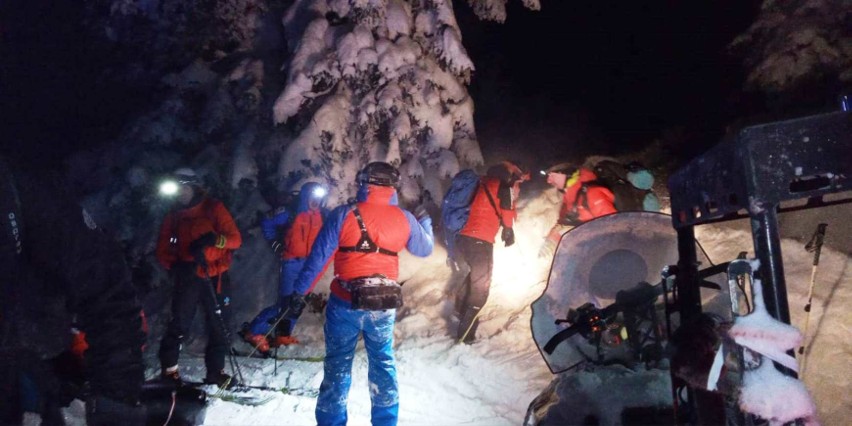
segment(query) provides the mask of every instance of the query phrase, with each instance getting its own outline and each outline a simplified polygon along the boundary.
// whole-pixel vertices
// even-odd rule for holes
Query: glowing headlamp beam
[[[322,198],[326,196],[327,192],[325,188],[321,187],[317,187],[313,189],[312,194],[315,198]]]
[[[161,183],[160,188],[160,194],[167,196],[171,196],[175,195],[178,191],[178,185],[176,181],[168,180]]]

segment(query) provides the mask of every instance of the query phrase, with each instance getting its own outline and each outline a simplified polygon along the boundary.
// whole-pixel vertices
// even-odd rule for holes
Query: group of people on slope
[[[355,202],[343,205],[327,213],[323,207],[324,187],[310,182],[301,188],[295,210],[277,210],[262,223],[263,232],[281,258],[278,302],[264,310],[242,330],[243,338],[261,351],[268,351],[271,345],[286,345],[299,342],[291,333],[306,303],[305,299],[333,260],[335,275],[326,309],[325,336],[326,352],[324,368],[325,373],[317,403],[316,418],[320,425],[346,424],[346,401],[351,381],[351,369],[358,337],[363,333],[370,366],[369,379],[372,384],[373,424],[396,424],[398,413],[398,393],[393,351],[393,331],[396,307],[401,305],[398,277],[398,252],[404,249],[417,256],[427,257],[433,250],[432,224],[424,206],[412,213],[399,207],[396,189],[399,183],[399,170],[386,163],[375,162],[367,165],[358,175],[359,190]],[[207,370],[205,382],[225,387],[233,386],[235,381],[223,371],[229,343],[224,325],[228,321],[230,296],[227,274],[232,251],[240,246],[241,238],[232,218],[220,202],[207,196],[194,172],[180,168],[174,176],[179,186],[176,199],[179,206],[167,215],[161,228],[156,257],[165,268],[174,271],[176,280],[172,318],[161,344],[160,357],[163,379],[171,381],[180,381],[177,359],[181,340],[189,331],[196,308],[200,305],[207,320],[210,336],[205,358]],[[279,237],[279,228],[284,228],[283,237]]]
[[[307,296],[333,260],[335,274],[326,310],[324,375],[316,408],[316,421],[322,425],[346,424],[346,402],[351,380],[351,370],[357,339],[363,334],[369,362],[373,425],[396,425],[399,399],[393,348],[394,309],[401,305],[398,253],[405,248],[415,256],[428,257],[434,246],[431,220],[424,206],[418,206],[413,213],[398,207],[399,170],[387,163],[369,163],[357,176],[359,187],[356,201],[325,212],[323,186],[313,183],[302,186],[295,209],[274,212],[262,224],[263,232],[281,258],[278,302],[263,311],[243,329],[243,337],[261,351],[298,342],[292,333]],[[67,236],[68,255],[44,262],[60,271],[94,262],[99,266],[68,277],[67,293],[76,288],[73,309],[81,329],[88,333],[87,374],[91,381],[92,399],[88,406],[91,424],[108,424],[119,419],[126,424],[141,424],[139,401],[144,370],[141,355],[144,342],[143,317],[132,288],[124,261],[106,253],[121,254],[108,243],[91,252],[84,248],[104,236],[87,214],[73,227],[59,209],[37,207],[44,198],[24,199],[24,209],[33,222],[62,224],[56,235]],[[175,171],[176,205],[162,221],[156,252],[157,260],[172,273],[174,284],[172,315],[158,352],[164,380],[181,383],[178,361],[182,340],[188,334],[200,305],[209,335],[205,356],[206,382],[226,388],[235,384],[224,368],[231,342],[227,326],[231,299],[229,273],[233,251],[243,243],[239,231],[224,204],[208,195],[195,171],[185,168]],[[470,217],[457,238],[457,263],[467,269],[455,304],[459,315],[458,340],[467,343],[474,342],[479,314],[488,297],[493,263],[493,247],[498,231],[506,247],[515,243],[513,229],[520,184],[529,178],[529,173],[508,160],[488,169],[471,203]],[[571,189],[588,176],[585,170],[549,169],[547,182],[565,192],[561,216],[577,217],[571,224],[613,211],[612,196],[604,191],[579,191]],[[34,253],[51,240],[37,227],[17,229],[21,224],[11,219],[5,233],[10,255],[0,258],[9,276],[62,275],[43,268],[19,267],[14,245],[21,234],[31,240]],[[0,320],[19,322],[13,314],[16,308],[5,303]],[[42,365],[27,365],[19,355],[10,366],[24,366],[37,373]],[[14,417],[21,406],[13,404],[2,415]],[[20,204],[13,187],[3,198]],[[15,286],[9,294],[24,292],[27,286]],[[577,203],[573,198],[588,196],[588,201]],[[4,334],[4,342],[15,340]]]
[[[516,215],[516,201],[519,196],[520,184],[530,179],[530,173],[522,166],[509,161],[504,161],[488,169],[472,199],[468,220],[455,238],[451,262],[455,269],[463,271],[462,281],[456,292],[454,307],[459,323],[456,336],[459,342],[470,344],[475,341],[479,315],[488,298],[491,284],[493,267],[493,248],[498,231],[505,247],[513,245],[515,241],[513,226]],[[540,252],[541,257],[551,257],[562,235],[572,227],[598,217],[616,212],[613,193],[605,187],[584,185],[595,180],[596,176],[591,170],[563,163],[544,170],[548,184],[564,193],[558,220],[547,236]]]
[[[320,425],[346,424],[346,402],[351,380],[351,368],[358,337],[363,334],[369,360],[373,425],[395,425],[398,414],[398,390],[393,352],[393,332],[396,302],[383,306],[363,305],[369,297],[357,292],[387,280],[394,286],[399,274],[398,252],[404,248],[416,256],[429,256],[433,247],[432,223],[424,205],[418,206],[413,213],[398,207],[399,170],[387,163],[375,162],[366,166],[358,175],[359,188],[355,203],[343,205],[327,213],[324,204],[326,188],[312,181],[301,186],[293,209],[280,208],[262,221],[262,233],[281,260],[278,300],[245,325],[240,335],[262,354],[274,347],[299,343],[293,335],[295,324],[306,304],[305,299],[333,260],[335,273],[326,310],[325,335],[326,353],[323,378],[315,415]],[[164,267],[175,272],[176,284],[172,319],[161,345],[160,354],[163,378],[178,381],[177,355],[181,338],[188,332],[196,306],[202,305],[211,333],[206,355],[207,381],[225,387],[234,382],[223,370],[228,343],[224,330],[217,330],[216,308],[228,318],[229,292],[227,273],[231,251],[240,245],[240,234],[222,204],[206,195],[193,171],[183,168],[174,174],[181,186],[176,198],[180,206],[166,217],[161,228],[157,256]],[[505,161],[488,169],[472,200],[468,220],[456,238],[453,263],[465,272],[454,303],[459,322],[457,340],[469,344],[475,341],[479,315],[488,298],[493,266],[493,247],[497,234],[507,247],[515,243],[513,227],[521,183],[530,179],[529,172],[513,162]],[[547,182],[564,193],[559,221],[548,236],[545,246],[556,243],[566,228],[615,211],[613,193],[603,187],[584,188],[582,184],[596,179],[592,171],[561,164],[547,170]]]

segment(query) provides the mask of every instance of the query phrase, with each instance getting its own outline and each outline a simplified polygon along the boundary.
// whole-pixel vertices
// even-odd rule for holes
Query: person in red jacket
[[[601,185],[593,184],[597,177],[592,170],[563,163],[552,167],[547,170],[547,183],[564,193],[557,223],[550,231],[540,252],[540,257],[548,257],[552,255],[563,234],[573,227],[599,217],[617,212],[614,205],[615,197],[611,190]]]
[[[482,179],[471,203],[468,220],[457,236],[455,242],[458,262],[468,265],[469,271],[457,295],[455,305],[460,321],[457,336],[459,342],[469,344],[474,343],[479,314],[489,295],[493,266],[493,247],[498,230],[502,227],[501,239],[506,247],[513,245],[515,240],[512,227],[516,216],[515,201],[518,195],[520,183],[529,179],[529,175],[518,166],[507,160],[490,168]]]
[[[200,305],[207,324],[209,336],[205,357],[207,372],[205,382],[225,387],[233,384],[229,375],[224,373],[225,359],[230,347],[227,331],[223,325],[228,323],[230,285],[227,272],[231,264],[232,251],[241,246],[241,236],[232,217],[221,201],[209,197],[203,189],[199,178],[192,169],[182,168],[173,173],[177,184],[176,205],[164,218],[160,231],[156,252],[156,257],[163,267],[171,272],[175,282],[171,319],[161,343],[159,354],[164,379],[179,382],[178,359],[183,337],[189,333],[198,306]]]

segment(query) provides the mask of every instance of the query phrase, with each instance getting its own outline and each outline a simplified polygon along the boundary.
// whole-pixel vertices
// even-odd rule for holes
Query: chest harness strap
[[[341,247],[337,248],[339,252],[378,253],[390,256],[398,256],[397,252],[391,251],[378,246],[371,238],[368,233],[362,217],[356,205],[353,210],[353,213],[358,222],[361,234],[361,237],[355,246]]]

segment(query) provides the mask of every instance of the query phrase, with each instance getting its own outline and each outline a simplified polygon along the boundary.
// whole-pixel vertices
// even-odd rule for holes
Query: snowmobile
[[[788,380],[788,388],[802,385],[795,377],[791,346],[770,348],[752,346],[731,337],[741,318],[754,317],[759,307],[766,313],[767,321],[791,328],[777,220],[778,213],[851,203],[849,177],[852,173],[847,154],[852,151],[852,113],[837,112],[749,127],[682,167],[668,180],[673,215],[638,212],[620,213],[593,220],[566,233],[559,244],[544,293],[532,305],[532,332],[543,358],[554,374],[615,364],[663,369],[670,377],[671,407],[638,407],[644,418],[621,417],[617,422],[668,424],[761,424],[767,420],[808,421],[807,413],[790,413],[783,419],[759,410],[743,411],[749,373],[778,374]],[[695,239],[694,226],[750,218],[756,260],[744,259],[745,253],[727,263],[713,265]],[[570,420],[559,416],[559,383],[554,384],[530,405],[525,425],[554,424]],[[771,354],[768,358],[753,347]]]

